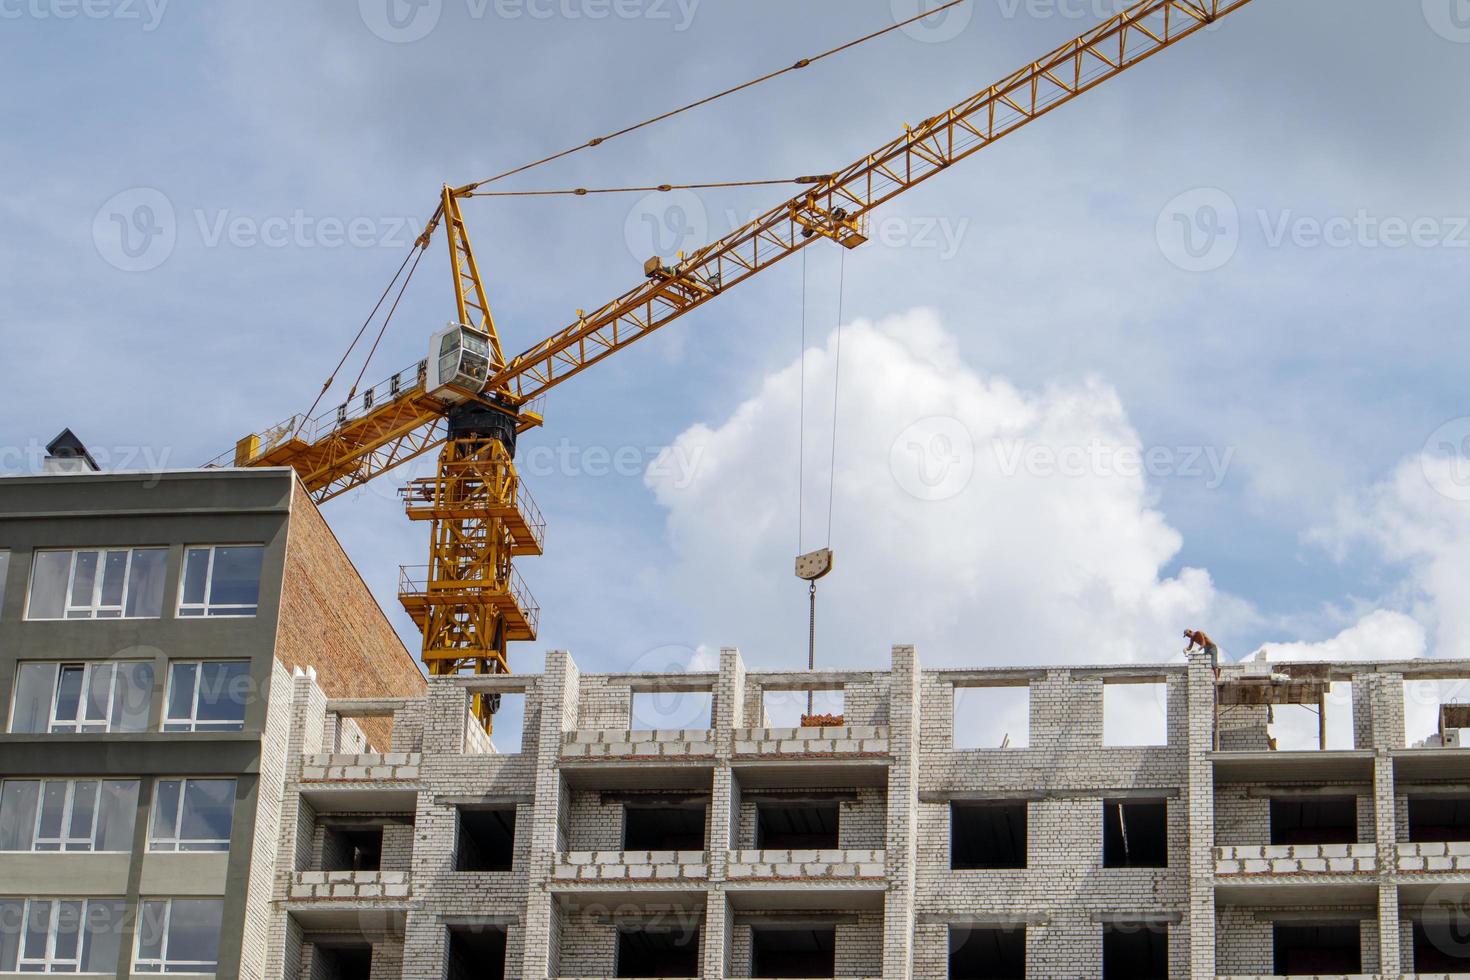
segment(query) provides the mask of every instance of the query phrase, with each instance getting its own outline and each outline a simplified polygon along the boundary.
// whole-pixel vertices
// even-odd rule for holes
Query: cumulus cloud
[[[954,338],[931,311],[919,310],[876,323],[856,321],[841,336],[841,390],[832,535],[837,570],[818,585],[819,662],[847,665],[884,663],[892,643],[916,643],[925,664],[1158,661],[1176,654],[1182,627],[1241,614],[1239,603],[1218,594],[1207,571],[1169,568],[1183,541],[1156,508],[1140,465],[1144,450],[1113,388],[1094,378],[1024,392],[1001,378],[984,376],[960,360]],[[670,595],[695,607],[713,642],[738,644],[752,664],[805,665],[806,589],[790,572],[797,549],[798,419],[801,413],[801,364],[795,361],[767,377],[755,395],[719,424],[691,426],[670,448],[671,458],[700,460],[691,475],[656,461],[646,480],[665,510],[674,563],[665,578]],[[832,388],[839,346],[835,334],[807,354],[806,502],[801,550],[826,543]]]

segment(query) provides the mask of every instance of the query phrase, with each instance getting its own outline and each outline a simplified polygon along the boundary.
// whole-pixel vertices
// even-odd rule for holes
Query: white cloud
[[[1420,622],[1402,613],[1389,610],[1375,610],[1330,639],[1318,642],[1273,643],[1266,646],[1267,660],[1278,662],[1377,660],[1411,659],[1426,656],[1426,630]]]
[[[1207,572],[1189,567],[1166,573],[1183,542],[1152,503],[1145,476],[1126,462],[1142,448],[1113,388],[1094,378],[1026,393],[1001,378],[984,377],[960,361],[954,340],[932,312],[919,310],[876,323],[859,321],[844,329],[841,352],[842,388],[833,538],[837,569],[818,585],[819,664],[882,664],[892,643],[915,642],[925,664],[1158,661],[1176,654],[1181,628],[1242,613],[1238,603],[1218,595]],[[738,644],[750,663],[805,665],[806,589],[789,571],[798,546],[796,514],[800,367],[795,362],[767,377],[756,394],[721,424],[692,426],[670,450],[701,461],[692,478],[677,484],[656,465],[646,479],[664,508],[675,564],[666,577],[668,592],[695,609],[712,643]],[[807,356],[807,468],[804,551],[825,543],[831,395],[836,347],[835,336]]]

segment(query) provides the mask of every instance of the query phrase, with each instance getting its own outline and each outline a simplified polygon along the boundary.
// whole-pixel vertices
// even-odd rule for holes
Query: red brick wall
[[[426,689],[426,682],[414,655],[405,648],[378,604],[309,496],[297,481],[294,487],[275,657],[288,668],[313,666],[317,672],[317,682],[330,698],[419,697]],[[358,722],[378,750],[388,750],[389,719],[363,718]]]

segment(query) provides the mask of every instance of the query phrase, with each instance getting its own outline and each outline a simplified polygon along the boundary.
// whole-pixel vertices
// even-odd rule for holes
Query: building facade
[[[748,671],[736,650],[723,651],[717,672],[670,674],[582,674],[567,653],[550,652],[541,675],[434,679],[422,699],[330,699],[306,673],[296,676],[269,970],[270,977],[474,978],[735,977],[965,978],[1470,977],[1470,756],[1457,746],[1450,682],[1470,676],[1470,663],[1427,661],[1213,667],[1204,655],[1163,666],[923,669],[913,648],[895,647],[889,670],[792,673]],[[497,752],[468,715],[474,691],[524,701],[519,750]],[[332,742],[344,722],[392,718],[392,751],[360,754]],[[841,703],[827,728],[790,727],[812,690]],[[1292,716],[1306,724],[1296,745],[1272,737]]]
[[[0,977],[69,972],[122,977],[170,974],[263,978],[285,781],[294,669],[309,662],[324,669],[318,683],[338,696],[414,696],[426,689],[420,672],[290,470],[169,472],[140,475],[90,472],[79,449],[74,472],[0,479],[0,694],[6,723],[0,737]],[[340,743],[362,747],[373,739],[373,723],[334,734]]]

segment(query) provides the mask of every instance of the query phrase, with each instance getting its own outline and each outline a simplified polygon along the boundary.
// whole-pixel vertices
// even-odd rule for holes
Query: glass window
[[[34,620],[120,618],[158,618],[162,615],[163,576],[166,559],[166,548],[135,548],[131,549],[97,549],[36,552],[33,564],[27,618]]]
[[[8,572],[10,554],[8,550],[0,549],[0,604],[3,604],[3,599]]]
[[[176,662],[171,665],[164,731],[238,731],[243,729],[246,706],[250,690],[249,663],[244,661],[225,661],[221,662]]]
[[[132,850],[132,837],[139,790],[138,780],[5,780],[0,786],[0,851],[126,852]]]
[[[223,904],[221,900],[172,899],[143,901],[137,927],[137,944],[133,971],[137,973],[213,973],[217,971],[219,938]]]
[[[116,974],[123,919],[124,904],[121,900],[15,899],[0,901],[0,920],[5,926],[0,932],[0,972]]]
[[[149,847],[152,851],[229,851],[236,787],[235,779],[159,780],[155,792],[153,818]]]
[[[264,547],[253,546],[226,546],[192,547],[186,549],[180,588],[179,615],[188,617],[211,616],[253,616],[257,614],[260,579]]]
[[[11,718],[11,731],[17,733],[73,734],[78,733],[135,732],[146,731],[153,686],[153,664],[146,661],[122,661],[65,664],[49,663],[22,663],[19,667]]]

